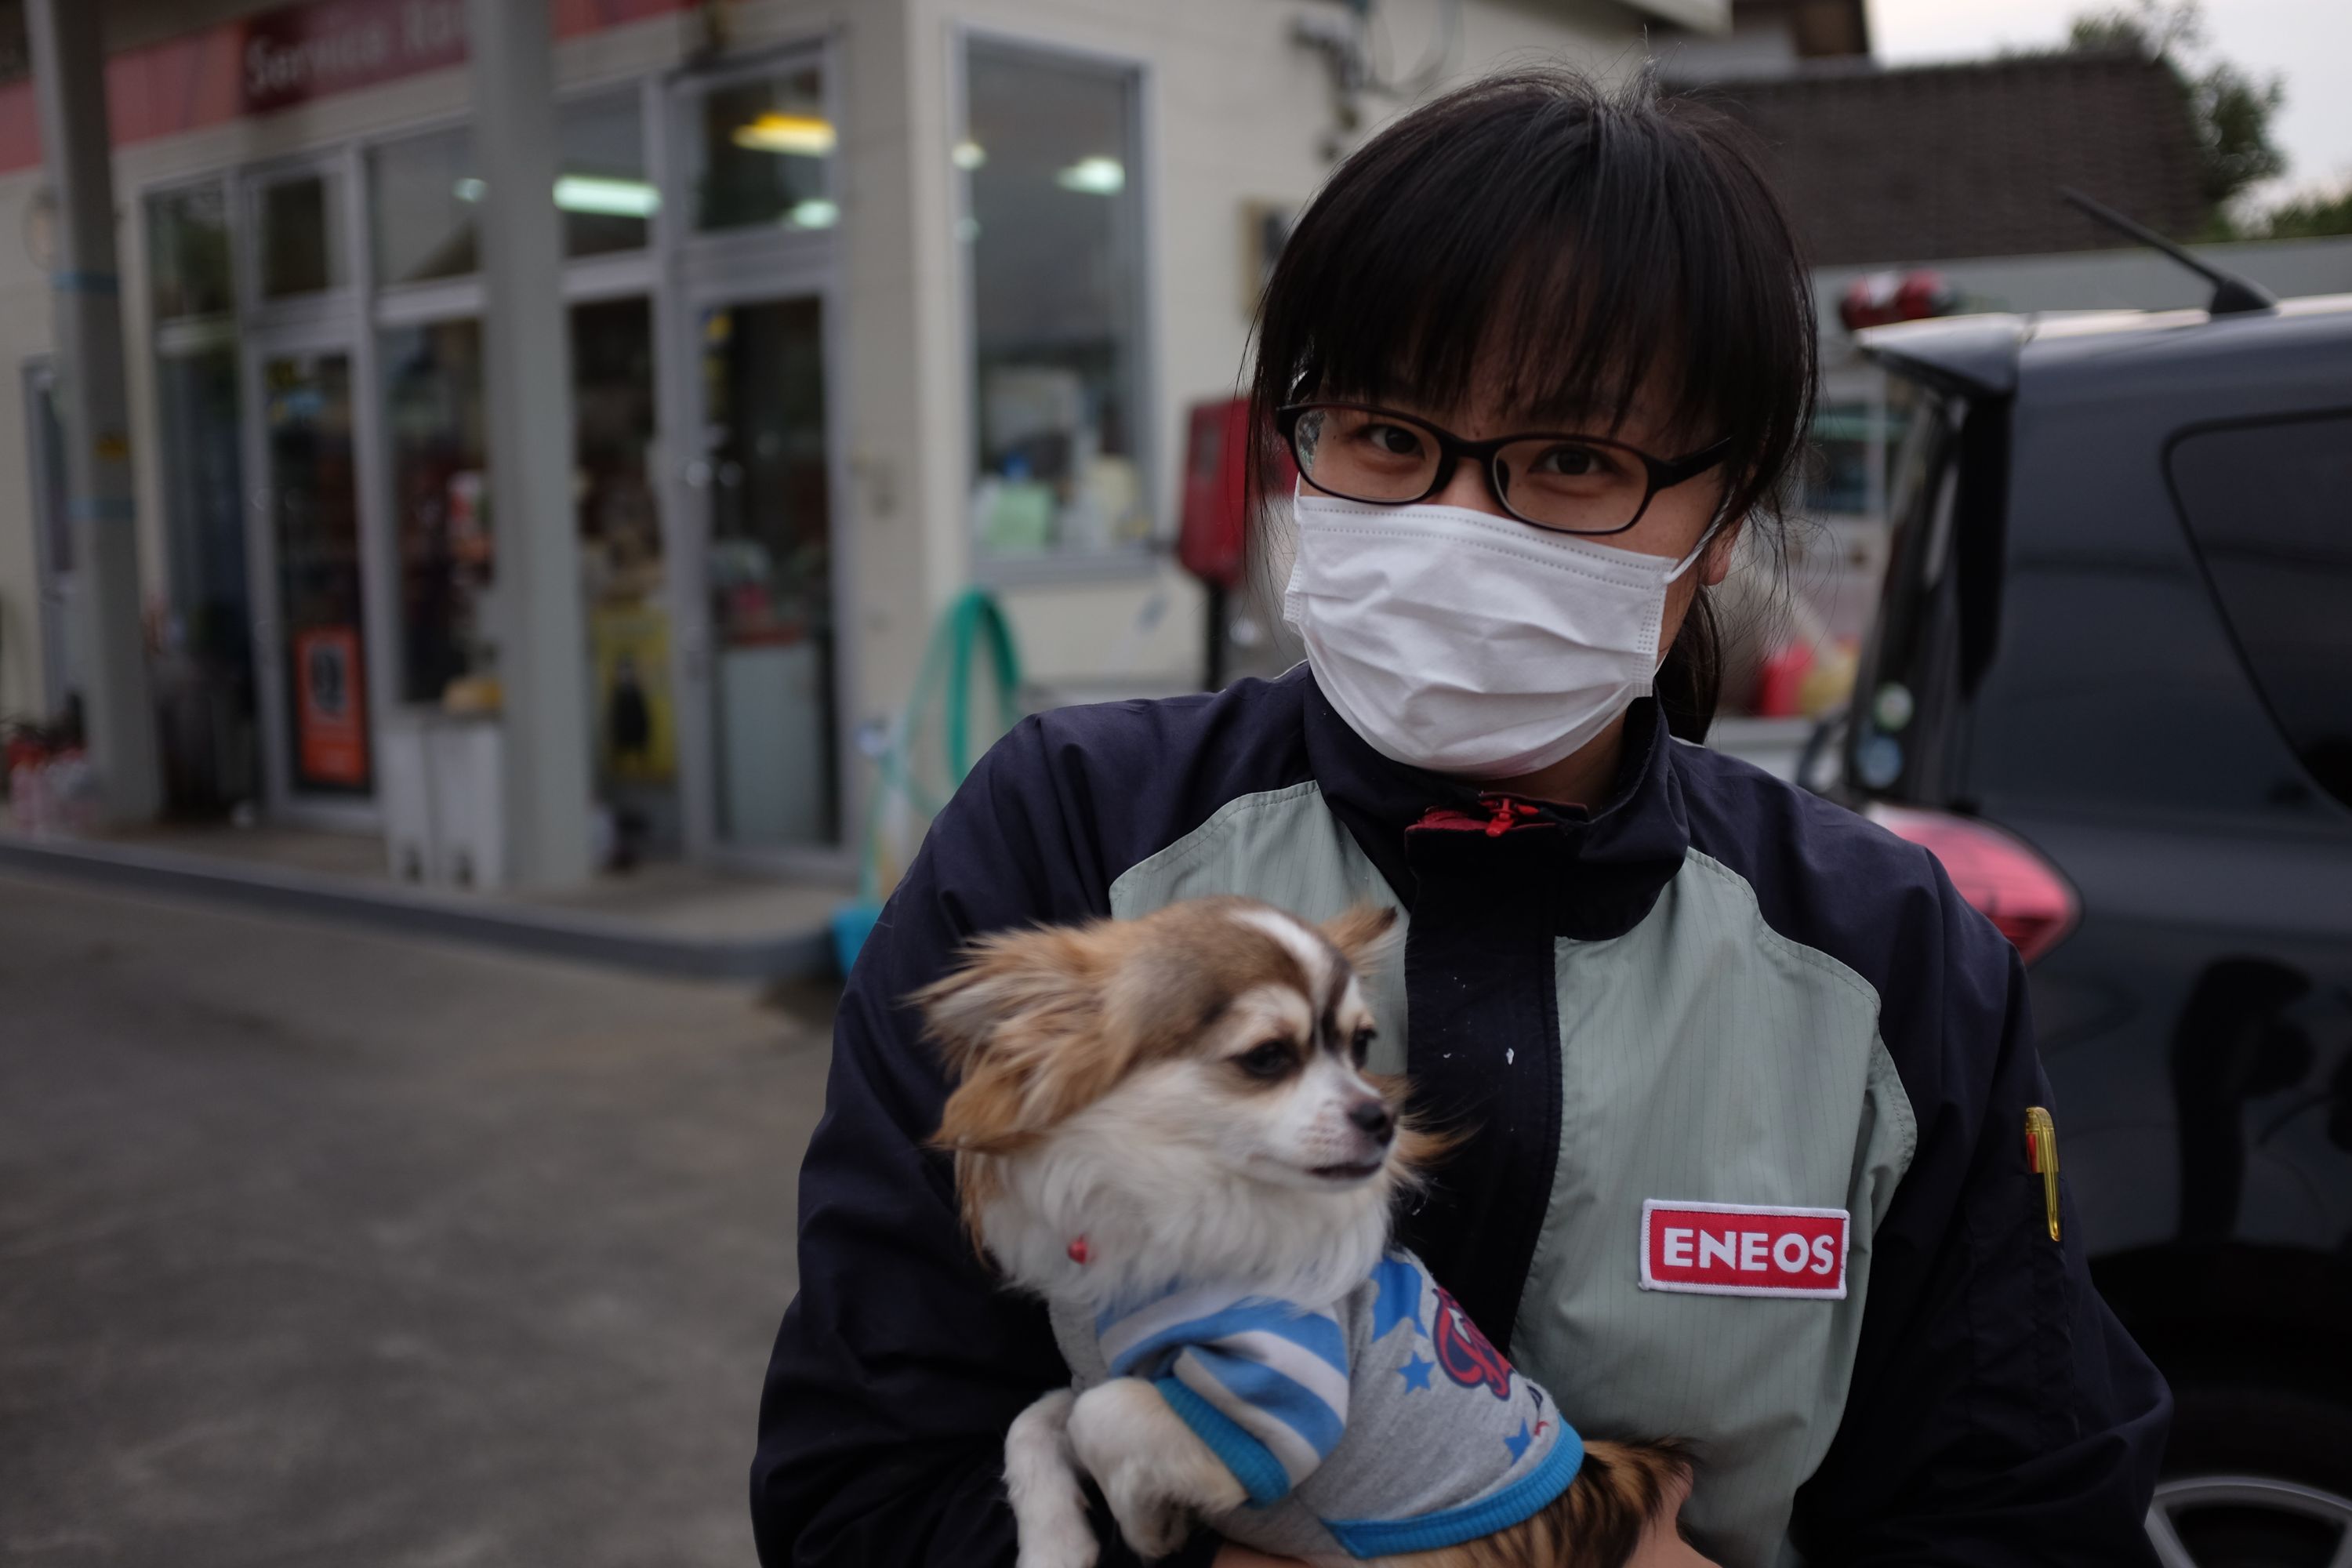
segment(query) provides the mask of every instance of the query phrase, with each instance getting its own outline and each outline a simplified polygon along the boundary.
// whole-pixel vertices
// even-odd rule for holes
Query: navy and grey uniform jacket
[[[1698,1477],[1685,1522],[1723,1564],[2122,1563],[2149,1558],[2141,1525],[2170,1411],[2166,1387],[2092,1289],[2071,1204],[2054,1244],[2023,1134],[2025,1108],[2052,1101],[2033,1050],[2020,961],[1923,851],[1738,761],[1670,739],[1652,701],[1633,707],[1617,793],[1597,812],[1518,806],[1384,761],[1345,727],[1303,669],[1211,696],[1058,710],[1024,722],[991,752],[939,819],[856,967],[841,1006],[826,1108],[800,1175],[800,1293],[783,1320],[764,1389],[751,1490],[765,1564],[1011,1563],[1013,1533],[1001,1479],[1004,1429],[1027,1403],[1071,1380],[1044,1306],[1000,1289],[960,1227],[948,1164],[927,1148],[948,1088],[902,997],[946,971],[968,937],[1003,927],[1136,914],[1193,895],[1251,894],[1317,921],[1369,900],[1403,910],[1404,955],[1370,983],[1381,1068],[1409,1069],[1420,1100],[1444,1122],[1477,1128],[1399,1232],[1483,1331],[1545,1386],[1584,1436],[1675,1436],[1697,1444]],[[1644,1205],[1653,1200],[1849,1214],[1843,1297],[1700,1293],[1644,1289]]]

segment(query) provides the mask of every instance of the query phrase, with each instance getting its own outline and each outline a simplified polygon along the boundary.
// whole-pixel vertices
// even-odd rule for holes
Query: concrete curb
[[[277,912],[332,918],[430,937],[682,977],[750,981],[782,981],[822,976],[835,968],[828,930],[735,938],[686,936],[661,932],[632,921],[576,910],[453,898],[393,885],[360,886],[329,875],[284,867],[232,865],[212,858],[156,848],[78,840],[25,840],[0,836],[0,868],[63,876],[117,887],[216,899]]]

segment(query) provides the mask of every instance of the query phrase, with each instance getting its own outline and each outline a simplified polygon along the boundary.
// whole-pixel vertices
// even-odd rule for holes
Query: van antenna
[[[2276,308],[2276,298],[2253,282],[2214,265],[2184,247],[2071,187],[2059,188],[2063,200],[2099,223],[2158,251],[2210,281],[2215,289],[2207,308],[2210,316],[2264,311]]]

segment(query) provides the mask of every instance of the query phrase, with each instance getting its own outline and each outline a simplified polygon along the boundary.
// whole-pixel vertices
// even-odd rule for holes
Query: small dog
[[[1046,1394],[1016,1418],[1006,1438],[1006,1483],[1017,1522],[1021,1568],[1090,1568],[1097,1554],[1079,1473],[1094,1478],[1129,1544],[1147,1559],[1169,1554],[1200,1521],[1259,1550],[1334,1563],[1375,1558],[1425,1568],[1618,1568],[1688,1486],[1688,1460],[1674,1443],[1581,1443],[1540,1388],[1516,1373],[1412,1257],[1389,1247],[1391,1207],[1440,1146],[1403,1115],[1404,1084],[1364,1068],[1375,1026],[1357,977],[1381,958],[1395,911],[1362,907],[1320,928],[1255,900],[1214,898],[1175,904],[1139,920],[1002,933],[973,942],[962,967],[914,996],[957,1079],[936,1142],[952,1154],[962,1213],[977,1242],[1015,1285],[1045,1298],[1077,1386]]]

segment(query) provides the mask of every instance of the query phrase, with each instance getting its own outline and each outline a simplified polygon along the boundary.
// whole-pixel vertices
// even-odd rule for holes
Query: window
[[[1860,664],[1848,733],[1847,774],[1864,790],[1883,791],[1906,784],[1916,793],[1936,789],[1943,757],[1936,753],[1938,722],[1956,684],[1960,637],[1950,566],[1959,496],[1959,423],[1967,410],[1898,375],[1888,390],[1905,431],[1888,466],[1887,514],[1891,529],[1877,617]]]
[[[257,189],[255,206],[256,226],[254,253],[258,261],[258,291],[263,300],[279,300],[340,287],[347,279],[340,216],[340,180],[331,173],[314,170],[265,180]]]
[[[841,820],[836,744],[836,651],[829,475],[826,461],[822,305],[805,296],[713,308],[701,318],[703,416],[712,475],[707,570],[715,668],[712,687],[719,832],[729,842],[751,848],[837,843]]]
[[[68,626],[74,554],[67,481],[64,436],[52,366],[45,356],[24,363],[20,384],[27,422],[26,465],[33,507],[35,567],[43,679],[42,702],[45,714],[61,716],[79,685]]]
[[[2189,434],[2172,447],[2168,468],[2186,523],[2255,682],[2289,742],[2312,776],[2339,800],[2352,805],[2352,413]]]
[[[216,184],[154,195],[146,204],[152,313],[158,321],[227,314],[233,308],[226,213],[223,189]]]
[[[973,342],[974,458],[971,522],[982,559],[1097,555],[1131,550],[1151,535],[1142,449],[1142,261],[1137,124],[1138,72],[976,40],[966,54],[967,123],[955,157],[969,180],[969,206],[961,234],[969,254]]]
[[[647,173],[639,97],[634,89],[564,104],[559,115],[560,166],[553,196],[562,216],[565,256],[572,258],[645,248],[649,239],[651,216],[658,208],[658,194]]]
[[[393,142],[375,148],[369,153],[371,230],[378,283],[394,285],[468,275],[479,269],[477,211],[488,190],[477,166],[470,133],[461,128]]]
[[[466,319],[389,330],[381,338],[401,603],[400,696],[404,702],[438,703],[454,681],[491,669],[494,660],[484,602],[492,582],[494,555],[487,506],[487,448],[479,324]]]
[[[690,132],[696,227],[709,232],[763,226],[798,229],[827,229],[839,215],[831,195],[830,168],[837,135],[825,104],[823,68],[806,61],[747,79],[719,82],[691,100],[698,121]]]
[[[1816,415],[1811,434],[1818,453],[1808,479],[1807,506],[1814,511],[1842,514],[1864,514],[1872,510],[1871,479],[1874,410],[1867,402],[1843,402],[1824,405]]]
[[[302,792],[367,796],[374,788],[364,656],[364,605],[351,363],[340,349],[270,355],[259,369],[265,437],[264,476],[278,579],[272,632],[281,642],[292,785]]]
[[[672,699],[665,556],[655,473],[654,316],[649,299],[636,296],[578,304],[570,311],[577,508],[590,647],[596,767],[600,798],[613,805],[624,831],[632,819],[656,843],[675,837],[676,715]]]

